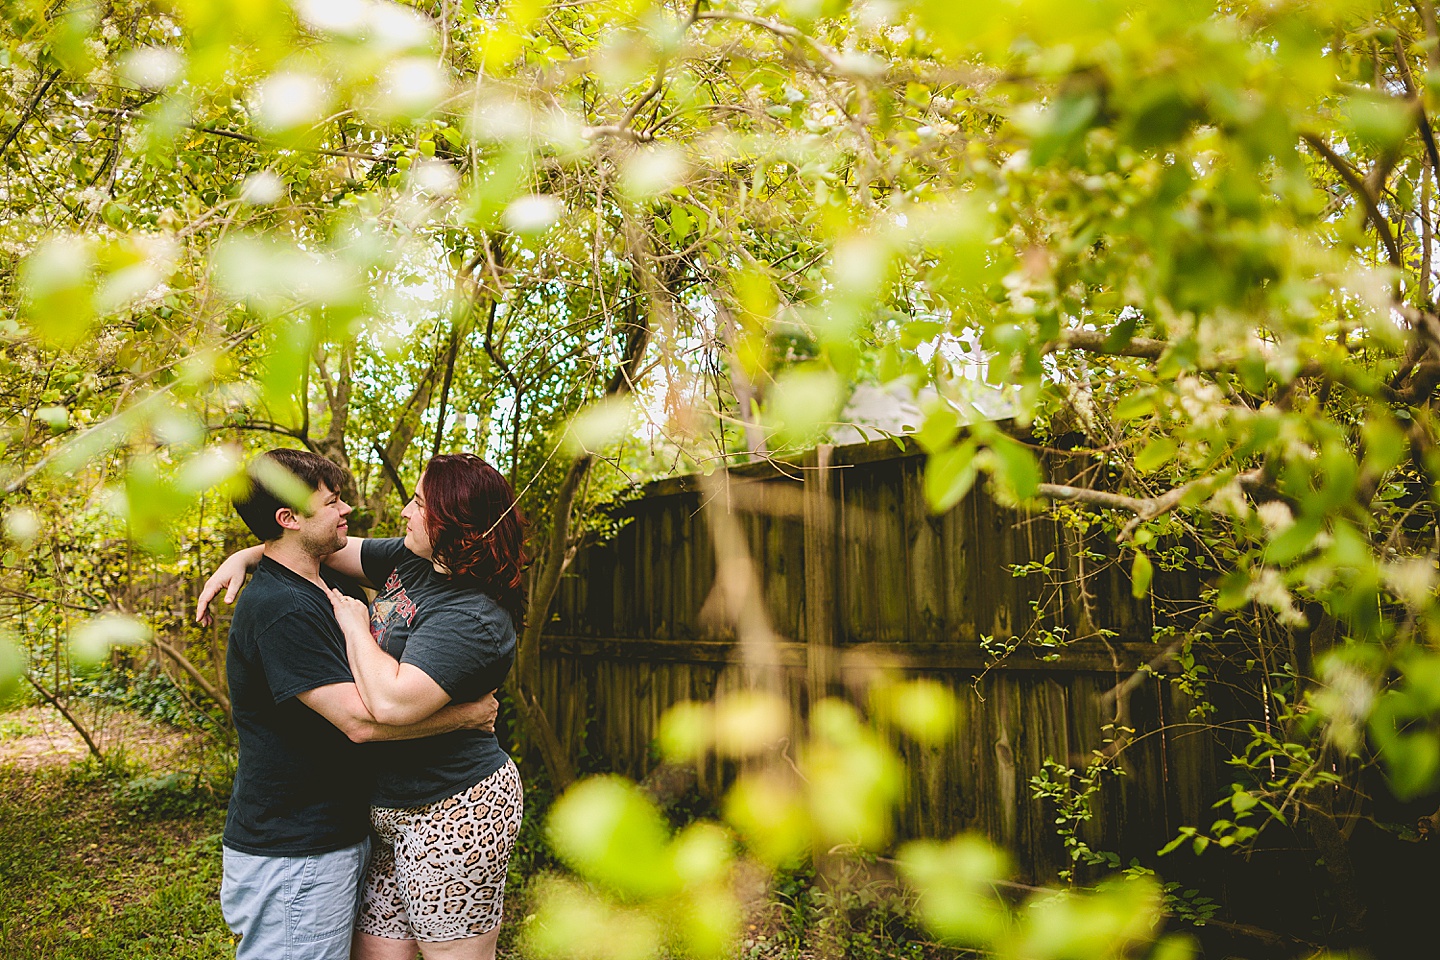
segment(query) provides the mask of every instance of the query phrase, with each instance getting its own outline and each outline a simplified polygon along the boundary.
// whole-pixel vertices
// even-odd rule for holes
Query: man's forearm
[[[467,712],[459,705],[451,704],[444,707],[422,720],[407,725],[386,725],[370,719],[366,724],[369,735],[366,739],[374,741],[385,741],[418,739],[450,732],[467,726]]]
[[[498,706],[492,699],[483,698],[476,703],[454,704],[444,706],[423,719],[410,724],[390,725],[379,722],[366,707],[355,684],[347,682],[327,685],[298,695],[302,702],[338,728],[352,741],[359,742],[423,738],[463,728],[492,730]]]

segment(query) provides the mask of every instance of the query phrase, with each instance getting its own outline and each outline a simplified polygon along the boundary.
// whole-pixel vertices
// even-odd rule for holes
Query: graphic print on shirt
[[[402,621],[407,626],[412,624],[416,611],[416,606],[406,593],[397,571],[392,571],[372,605],[371,616],[371,627],[372,633],[380,647],[390,652],[386,642],[386,635],[390,627]]]

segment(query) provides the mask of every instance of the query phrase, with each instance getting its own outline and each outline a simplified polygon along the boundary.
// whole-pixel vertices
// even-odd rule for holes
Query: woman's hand
[[[332,608],[337,621],[343,630],[348,634],[355,631],[364,636],[370,636],[370,618],[367,604],[347,595],[335,588],[327,588],[327,593],[332,603]]]
[[[263,554],[263,547],[257,546],[238,551],[227,558],[205,583],[198,597],[195,618],[198,624],[208,626],[214,621],[208,607],[221,589],[225,590],[224,600],[225,604],[233,604],[241,589],[250,570],[258,565]]]

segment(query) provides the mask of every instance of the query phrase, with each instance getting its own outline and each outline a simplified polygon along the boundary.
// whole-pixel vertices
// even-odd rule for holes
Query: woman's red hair
[[[427,463],[422,481],[426,528],[435,560],[449,570],[453,577],[476,581],[510,614],[518,630],[524,621],[525,599],[522,573],[529,559],[524,552],[524,521],[509,483],[492,465],[474,454],[462,453],[435,456]]]

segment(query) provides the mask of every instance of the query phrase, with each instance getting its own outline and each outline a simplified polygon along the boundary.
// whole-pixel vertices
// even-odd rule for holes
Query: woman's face
[[[423,492],[425,476],[422,474],[413,497],[407,504],[402,512],[402,516],[406,521],[406,530],[404,545],[418,557],[433,560],[433,546],[426,527],[425,500]]]

